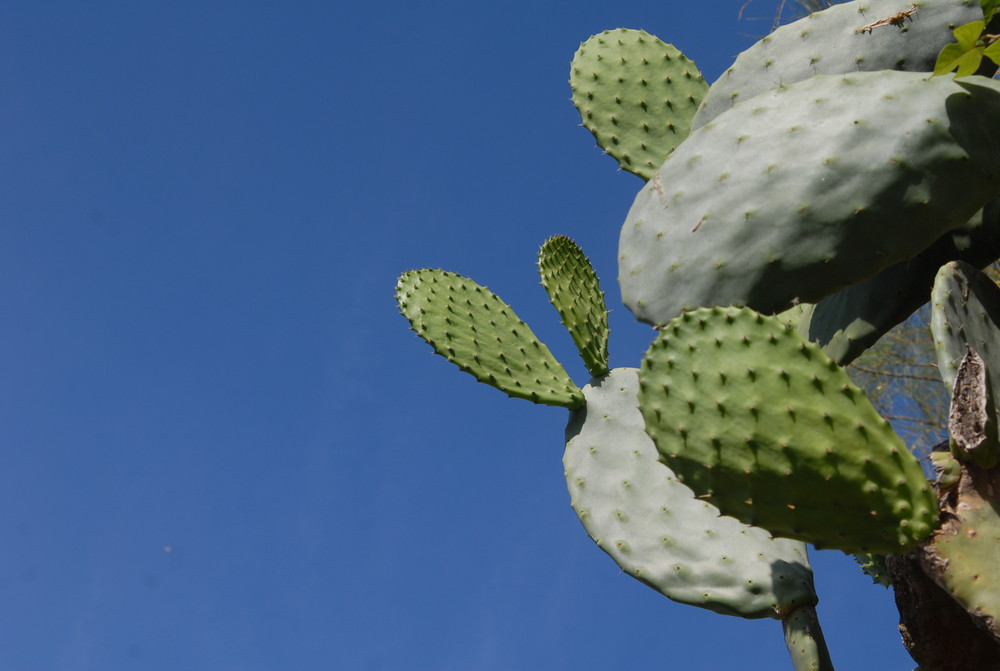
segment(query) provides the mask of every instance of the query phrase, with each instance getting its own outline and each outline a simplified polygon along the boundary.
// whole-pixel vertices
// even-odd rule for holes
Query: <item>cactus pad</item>
[[[935,532],[931,542],[922,548],[921,562],[925,571],[960,603],[980,626],[990,632],[995,639],[1000,639],[1000,581],[996,580],[998,548],[1000,544],[1000,517],[998,495],[1000,491],[1000,473],[997,469],[983,470],[967,463],[962,468],[959,482],[950,496],[945,499],[941,528]]]
[[[649,433],[664,460],[695,493],[744,523],[760,526],[775,534],[849,552],[899,553],[913,547],[933,529],[936,519],[936,500],[916,458],[843,371],[816,346],[805,342],[788,323],[739,308],[709,308],[686,313],[666,324],[647,353],[640,372],[640,406]]]
[[[667,156],[688,134],[690,123],[709,87],[695,65],[674,47],[643,31],[620,28],[595,35],[582,44],[572,60],[570,81],[573,102],[581,114],[584,126],[593,133],[598,145],[618,161],[622,168],[648,180]]]
[[[939,373],[949,392],[953,392],[959,365],[970,347],[984,360],[987,370],[1000,371],[1000,288],[982,272],[963,262],[957,261],[942,265],[937,275],[931,296],[932,308],[931,329],[937,351]],[[1000,399],[1000,375],[991,375],[992,397]]]
[[[799,302],[813,303],[919,253],[949,230],[965,223],[1000,192],[1000,134],[991,120],[1000,116],[1000,83],[982,78],[926,80],[923,74],[885,71],[838,76],[820,75],[739,104],[689,136],[637,195],[622,229],[619,250],[619,278],[624,302],[641,321],[661,325],[687,309],[715,305],[743,305],[771,315]]]
[[[962,260],[978,268],[986,267],[1000,256],[1000,199],[994,199],[967,223],[945,234],[929,247],[912,259],[897,264],[881,272],[870,280],[856,284],[823,299],[817,304],[808,306],[799,321],[799,332],[810,341],[819,344],[829,356],[841,365],[849,364],[893,327],[902,322],[926,302],[939,268],[949,261]]]
[[[590,536],[630,575],[676,601],[746,618],[782,617],[795,608],[817,603],[805,545],[796,541],[772,538],[767,532],[720,515],[718,509],[695,496],[665,465],[658,463],[656,449],[643,429],[643,420],[637,406],[638,379],[636,369],[616,369],[585,386],[586,406],[573,412],[567,430],[567,445],[564,457],[565,472],[573,506]]]
[[[396,297],[400,310],[409,321],[412,329],[432,346],[435,351],[480,381],[491,385],[513,397],[527,399],[537,403],[574,408],[584,403],[582,393],[548,349],[500,298],[484,287],[460,275],[439,270],[426,269],[406,272],[398,279]]]
[[[545,242],[540,250],[538,264],[541,281],[574,341],[590,373],[596,377],[608,372],[608,314],[603,294],[596,274],[590,262],[576,243],[566,236],[554,236]]]
[[[693,122],[693,128],[701,127],[734,105],[766,91],[797,82],[819,74],[843,74],[861,71],[896,70],[932,73],[940,50],[953,40],[952,28],[984,17],[978,3],[974,0],[881,0],[856,0],[831,7],[779,28],[739,55],[734,63],[712,86]],[[899,25],[886,24],[864,31],[864,27],[909,10],[918,3],[920,9],[903,18]]]

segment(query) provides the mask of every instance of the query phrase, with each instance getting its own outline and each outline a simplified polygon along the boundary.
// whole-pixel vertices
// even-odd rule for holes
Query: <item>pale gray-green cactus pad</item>
[[[950,231],[913,258],[885,269],[870,280],[853,285],[804,308],[798,319],[799,332],[807,339],[820,345],[825,353],[841,365],[849,364],[893,327],[902,322],[926,302],[940,267],[949,261],[961,260],[981,269],[1000,257],[1000,200],[994,199],[967,223]]]
[[[685,310],[709,305],[745,305],[770,315],[799,302],[814,302],[919,253],[950,229],[963,224],[1000,191],[1000,83],[979,77],[956,80],[903,72],[886,72],[817,76],[739,104],[689,136],[638,194],[622,229],[619,246],[619,278],[624,302],[641,321],[662,325]]]
[[[984,17],[977,0],[856,0],[839,4],[777,29],[740,54],[733,65],[712,85],[692,124],[692,128],[699,128],[736,104],[750,99],[766,91],[792,84],[819,74],[842,74],[863,71],[893,70],[932,72],[940,49],[953,40],[952,28]],[[898,17],[898,24],[888,23],[865,30],[867,26],[892,17]]]
[[[817,603],[805,544],[773,537],[765,531],[721,515],[713,505],[700,499],[657,459],[656,448],[644,430],[637,399],[638,382],[636,369],[616,369],[583,387],[587,405],[573,412],[566,432],[565,473],[572,504],[588,533],[627,573],[674,600],[727,614],[751,618],[782,618],[793,609]]]
[[[937,350],[938,370],[947,389],[951,394],[959,366],[969,346],[986,362],[987,370],[1000,372],[1000,288],[982,272],[968,264],[957,261],[943,265],[937,275],[931,296],[932,306],[931,329]],[[993,396],[1000,399],[1000,373],[992,376]]]

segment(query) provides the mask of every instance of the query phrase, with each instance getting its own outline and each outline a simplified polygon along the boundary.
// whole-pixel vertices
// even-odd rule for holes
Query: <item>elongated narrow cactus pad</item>
[[[838,74],[889,69],[931,73],[941,48],[953,41],[952,28],[984,17],[977,0],[856,0],[831,7],[779,28],[738,56],[735,62],[712,86],[693,123],[694,128],[701,127],[735,104],[752,98],[766,91],[791,84],[819,74]],[[886,23],[865,31],[864,27],[892,17],[899,17],[898,24]],[[917,10],[900,17],[917,6]]]
[[[933,529],[936,521],[936,500],[917,460],[842,369],[780,319],[737,308],[710,308],[686,313],[665,325],[645,356],[640,373],[640,406],[648,431],[664,460],[695,493],[745,523],[760,526],[775,534],[849,552],[899,553],[913,547]]]
[[[840,366],[849,364],[892,328],[906,319],[926,302],[939,268],[949,261],[961,260],[981,269],[1000,257],[1000,200],[994,199],[967,223],[946,233],[928,248],[912,259],[897,264],[881,272],[870,280],[856,284],[823,299],[817,304],[808,306],[799,322],[799,332],[810,341],[819,344]]]
[[[937,351],[939,373],[949,392],[952,393],[959,366],[970,347],[982,358],[988,371],[1000,371],[1000,289],[987,275],[970,265],[959,261],[945,264],[938,272],[931,296],[932,308],[931,329]],[[1000,375],[990,373],[993,398],[1000,398]]]
[[[695,65],[674,47],[643,31],[620,28],[595,35],[582,44],[572,60],[570,81],[573,101],[580,113],[585,127],[593,133],[599,146],[618,161],[622,168],[648,180],[670,152],[687,136],[691,120],[709,87]]]
[[[540,250],[538,264],[541,281],[574,341],[589,372],[596,377],[608,372],[608,340],[609,332],[605,300],[595,271],[589,260],[575,242],[564,236],[554,236],[545,242]]]
[[[947,231],[963,224],[1000,192],[1000,83],[980,77],[927,79],[920,73],[885,71],[812,78],[739,104],[689,136],[638,194],[623,226],[619,249],[619,278],[624,302],[640,320],[660,325],[687,309],[712,305],[744,305],[772,315],[797,302],[814,302],[919,253]]]
[[[698,498],[657,460],[656,448],[643,429],[643,420],[637,406],[638,379],[636,369],[615,369],[585,386],[586,406],[573,412],[566,432],[565,472],[572,504],[589,535],[629,574],[674,600],[727,614],[750,618],[780,618],[796,607],[813,605],[817,602],[805,545],[795,541],[773,538],[765,531],[722,516],[714,506]]]
[[[1000,469],[981,470],[969,463],[961,467],[961,475],[952,495],[946,498],[941,528],[935,532],[930,543],[921,549],[921,562],[924,570],[953,596],[984,629],[1000,641],[1000,582],[997,578],[1000,529]]]
[[[465,277],[440,270],[425,269],[406,272],[399,278],[396,289],[396,298],[401,311],[409,321],[412,329],[432,346],[436,352],[479,380],[497,388],[513,397],[527,399],[538,403],[574,408],[584,403],[582,393],[548,349],[500,298],[484,287]]]

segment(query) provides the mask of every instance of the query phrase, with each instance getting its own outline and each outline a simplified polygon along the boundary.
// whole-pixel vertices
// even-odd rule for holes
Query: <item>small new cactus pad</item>
[[[836,5],[779,28],[739,55],[733,65],[713,84],[693,122],[693,128],[699,128],[736,104],[769,90],[792,84],[819,74],[843,74],[861,71],[896,70],[932,73],[940,50],[953,40],[952,28],[984,17],[977,0],[925,0],[915,3],[911,0],[858,0]],[[918,5],[920,9],[902,18],[899,25],[885,24],[866,31],[862,28],[907,11]]]
[[[1000,191],[1000,140],[993,120],[1000,115],[1000,82],[979,78],[927,80],[922,73],[886,71],[829,76],[823,74],[739,104],[689,136],[637,195],[622,229],[619,248],[619,278],[624,302],[641,321],[660,325],[687,309],[715,305],[744,305],[772,315],[798,302],[812,303],[919,253],[949,230],[965,223]]]
[[[983,359],[987,371],[1000,371],[1000,288],[986,275],[967,263],[957,261],[942,265],[937,275],[931,296],[932,307],[931,330],[936,347],[939,372],[949,392],[953,391],[958,368],[970,347]],[[994,398],[1000,398],[1000,375],[990,375],[991,393]]]
[[[870,280],[856,284],[807,306],[799,322],[799,332],[809,340],[822,346],[825,353],[841,365],[849,364],[893,327],[902,322],[926,302],[939,268],[949,261],[962,260],[978,268],[984,268],[1000,256],[1000,200],[994,199],[964,225],[948,232],[912,259],[897,264],[881,272]]]
[[[857,553],[852,555],[859,565],[864,573],[870,577],[874,583],[887,588],[891,586],[891,582],[886,565],[884,555],[867,553]]]
[[[927,573],[948,591],[969,613],[978,624],[995,638],[1000,640],[1000,581],[997,576],[1000,541],[1000,515],[998,501],[1000,490],[1000,469],[982,470],[971,464],[961,466],[960,479],[952,495],[945,499],[941,528],[936,531],[930,543],[922,548],[921,563]]]
[[[775,539],[762,529],[745,525],[730,517],[722,517],[716,507],[698,498],[657,460],[656,448],[645,432],[637,403],[638,380],[636,369],[615,369],[585,386],[586,406],[573,412],[566,431],[565,474],[573,506],[591,538],[628,574],[674,600],[722,613],[749,618],[782,618],[796,607],[813,605],[817,602],[805,544],[787,539]]]
[[[596,274],[589,260],[575,242],[566,236],[554,236],[545,242],[539,252],[538,266],[542,284],[570,333],[590,374],[596,377],[608,372],[608,340],[609,332],[605,300]]]
[[[697,494],[744,523],[761,526],[774,534],[848,552],[898,553],[911,549],[935,527],[937,502],[917,460],[846,374],[817,347],[803,340],[790,325],[775,317],[766,317],[745,308],[705,308],[683,314],[665,325],[645,356],[640,373],[640,407],[648,431],[665,463]]]
[[[396,297],[400,310],[410,323],[412,329],[432,346],[435,351],[480,381],[491,385],[513,397],[527,399],[537,403],[575,408],[584,402],[582,393],[548,349],[516,315],[510,307],[488,289],[465,277],[441,270],[425,269],[405,272],[397,282]]]
[[[585,127],[593,133],[599,146],[618,161],[622,168],[648,180],[667,156],[688,134],[691,120],[709,88],[695,65],[674,47],[643,31],[620,28],[593,36],[581,45],[572,60],[570,81],[573,101],[580,113]]]

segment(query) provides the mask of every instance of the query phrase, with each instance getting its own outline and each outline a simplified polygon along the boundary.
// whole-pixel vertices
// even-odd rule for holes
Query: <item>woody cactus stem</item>
[[[814,607],[804,607],[798,609],[783,621],[783,626],[786,645],[792,660],[795,671],[833,671],[833,665]]]

